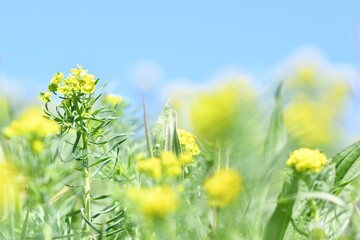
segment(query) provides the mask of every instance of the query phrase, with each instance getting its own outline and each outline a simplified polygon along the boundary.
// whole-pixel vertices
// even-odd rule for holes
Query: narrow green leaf
[[[29,203],[28,208],[25,218],[23,225],[22,230],[20,237],[21,240],[26,239],[26,235],[28,224],[28,218],[30,210],[30,205]]]
[[[284,147],[286,143],[287,139],[286,131],[283,120],[282,102],[281,95],[281,91],[283,84],[282,81],[277,88],[275,95],[275,104],[273,112],[271,117],[269,131],[265,142],[264,153],[266,160],[269,161],[273,160],[275,155],[277,155]]]
[[[85,222],[92,228],[97,232],[100,233],[101,231],[94,226],[89,219],[85,216],[84,210],[82,207],[81,211],[80,209],[81,215]]]
[[[298,177],[294,171],[293,174],[285,180],[281,191],[278,197],[278,202],[274,211],[271,217],[268,221],[264,233],[264,240],[282,240],[284,237],[287,228],[291,220],[293,207],[296,200],[288,197],[297,194],[298,190]],[[287,198],[290,199],[283,200]]]

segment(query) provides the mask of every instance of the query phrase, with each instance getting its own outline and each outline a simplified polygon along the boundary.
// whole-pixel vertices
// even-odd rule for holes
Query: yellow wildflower
[[[331,129],[334,115],[330,112],[327,106],[318,102],[314,102],[304,99],[300,100],[300,99],[290,104],[285,110],[285,116],[284,114],[285,123],[292,137],[297,140],[299,144],[303,146],[314,147],[318,145],[323,145],[331,143],[333,137]]]
[[[136,204],[139,209],[139,212],[144,216],[150,218],[164,218],[173,213],[178,209],[179,201],[175,191],[171,187],[166,185],[161,186],[157,186],[150,188],[133,188],[128,190],[128,195]]]
[[[94,82],[94,80],[95,76],[91,74],[87,74],[84,76],[82,76],[82,80],[84,80],[86,82]]]
[[[182,170],[180,161],[177,158],[172,152],[168,151],[164,151],[162,152],[161,153],[161,161],[165,169],[167,177],[168,176],[178,176],[181,174]]]
[[[81,65],[77,64],[77,68],[75,69],[70,69],[70,72],[76,76],[83,77],[87,75],[88,74],[88,70],[83,70]]]
[[[194,100],[190,110],[192,124],[196,133],[200,136],[205,137],[211,140],[222,140],[227,138],[233,131],[238,121],[237,118],[239,111],[245,110],[247,105],[252,102],[253,96],[253,92],[246,82],[242,81],[237,81],[222,86],[218,91],[201,95]]]
[[[290,156],[286,163],[286,165],[290,167],[294,167],[297,171],[305,171],[309,170],[313,172],[317,172],[321,171],[321,170],[327,162],[327,160],[326,155],[318,150],[315,150],[307,148],[300,148],[300,149],[293,151]]]
[[[155,157],[151,157],[153,158],[144,159],[139,161],[137,165],[138,170],[146,174],[150,177],[155,179],[159,179],[162,175],[162,167],[160,159]]]
[[[192,154],[190,153],[181,153],[179,157],[179,161],[180,161],[182,165],[186,165],[194,162],[194,159]]]
[[[228,205],[236,198],[239,193],[243,188],[242,178],[236,171],[229,169],[223,169],[218,171],[211,177],[206,180],[204,184],[204,189],[208,197],[208,204],[211,206],[220,207],[224,207]]]
[[[104,97],[104,101],[107,103],[109,103],[109,104],[114,106],[116,104],[120,104],[123,100],[121,96],[112,94],[108,94]]]
[[[285,86],[287,88],[284,93],[289,94],[284,98],[288,99],[288,103],[285,109],[284,119],[291,136],[300,146],[310,147],[330,147],[335,143],[336,139],[341,139],[342,132],[341,127],[336,126],[344,112],[346,101],[349,96],[349,88],[346,83],[346,79],[341,72],[332,71],[328,72],[327,66],[302,64],[291,71],[288,77],[289,81]]]
[[[70,86],[65,85],[61,87],[60,87],[57,89],[60,94],[67,95],[71,93],[72,93],[72,87]]]
[[[45,137],[56,133],[59,129],[59,125],[54,121],[46,118],[42,116],[42,112],[41,108],[32,107],[28,109],[20,116],[18,120],[14,120],[11,124],[4,129],[5,136],[10,138],[16,136],[24,136],[35,135],[39,137]]]
[[[56,73],[50,82],[50,84],[48,87],[49,90],[54,92],[57,91],[61,94],[66,95],[73,93],[73,91],[80,92],[85,94],[89,94],[94,92],[96,87],[96,81],[94,80],[95,76],[91,74],[88,74],[88,70],[84,70],[79,64],[76,69],[70,69],[71,74],[69,74],[67,78],[63,80],[64,76],[62,73]]]
[[[57,84],[57,85],[61,83],[64,77],[63,73],[59,72],[55,74],[51,80],[51,83]]]
[[[44,145],[42,141],[38,139],[34,140],[31,143],[31,147],[34,152],[39,154],[40,153],[44,150]]]
[[[198,146],[195,141],[195,136],[189,132],[186,131],[182,129],[177,129],[177,130],[179,137],[180,144],[183,145],[186,152],[189,153],[194,156],[200,154],[200,150]]]
[[[85,94],[89,94],[94,92],[95,90],[95,81],[88,81],[90,82],[85,82],[81,87],[81,92]]]
[[[50,102],[51,100],[51,98],[52,94],[47,92],[42,92],[44,93],[40,93],[39,99],[44,102]]]

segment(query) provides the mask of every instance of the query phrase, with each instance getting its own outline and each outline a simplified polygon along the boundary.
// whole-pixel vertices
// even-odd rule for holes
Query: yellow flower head
[[[186,165],[194,162],[194,159],[192,154],[188,153],[181,153],[179,157],[179,161],[180,161],[182,165]]]
[[[51,100],[52,94],[47,92],[42,92],[44,93],[40,93],[39,99],[44,102],[50,102]]]
[[[52,83],[57,85],[61,83],[64,77],[63,73],[59,72],[55,74],[51,80],[51,84]]]
[[[60,94],[67,95],[71,93],[73,88],[70,86],[65,85],[61,87],[60,87],[57,89]]]
[[[116,104],[120,104],[123,100],[121,96],[112,94],[107,94],[106,96],[105,94],[104,100],[106,103],[110,103],[109,104],[114,106]]]
[[[140,160],[137,164],[137,167],[139,170],[147,175],[152,178],[157,179],[161,178],[162,174],[162,165],[160,159],[155,157],[151,157],[153,158],[144,159]]]
[[[39,154],[44,150],[44,146],[43,141],[39,140],[40,139],[36,139],[31,142],[31,147],[34,152],[38,154]]]
[[[304,99],[300,99],[290,104],[285,110],[284,120],[287,127],[292,137],[297,140],[299,144],[304,146],[313,147],[320,145],[324,145],[328,144],[332,141],[333,137],[331,129],[333,119],[334,115],[330,112],[327,106],[319,102],[314,102]]]
[[[181,129],[177,129],[177,130],[179,137],[180,144],[183,146],[185,151],[190,154],[194,156],[200,154],[200,150],[198,146],[195,141],[195,139],[196,137],[192,134],[191,133]]]
[[[127,191],[127,195],[134,201],[140,212],[143,216],[154,219],[155,218],[164,218],[175,212],[177,209],[179,204],[179,200],[175,191],[171,187],[166,185],[157,186],[150,188],[132,188]]]
[[[14,120],[9,126],[4,129],[4,135],[9,138],[16,136],[27,136],[34,135],[38,137],[45,137],[56,133],[59,129],[59,125],[54,121],[46,118],[42,116],[42,112],[41,108],[32,107],[28,109],[22,114],[18,120]]]
[[[167,177],[168,176],[170,176],[175,177],[181,175],[182,170],[181,165],[181,163],[175,155],[175,154],[170,151],[164,151],[162,152],[161,153],[161,161],[165,169]]]
[[[69,95],[75,92],[80,92],[84,94],[89,94],[94,92],[96,87],[96,81],[94,80],[95,76],[88,73],[88,70],[84,70],[79,64],[76,69],[70,69],[71,74],[69,74],[67,78],[64,79],[64,75],[61,73],[56,73],[53,78],[52,78],[48,87],[49,91],[55,92],[57,91],[61,94],[65,95]]]
[[[239,193],[243,188],[243,184],[241,176],[236,171],[229,169],[223,169],[218,171],[211,177],[206,180],[203,187],[208,197],[208,204],[211,206],[220,207],[224,207],[228,205],[236,198]]]
[[[323,66],[318,64],[307,64],[302,63],[293,66],[296,67],[289,72],[288,81],[286,85],[285,98],[289,101],[285,109],[284,120],[292,138],[301,146],[310,147],[331,147],[336,141],[336,139],[341,139],[342,132],[340,127],[336,126],[344,113],[345,113],[346,105],[349,95],[349,87],[346,82],[347,78],[343,73],[336,70],[336,67],[329,71],[327,66]]]
[[[324,167],[327,162],[327,158],[326,155],[318,150],[315,150],[307,148],[300,148],[300,149],[293,151],[290,156],[286,163],[286,165],[290,167],[294,167],[296,170],[301,172],[306,171],[319,172]]]
[[[238,114],[241,108],[246,109],[245,106],[253,101],[253,90],[248,86],[247,82],[241,81],[236,81],[223,85],[218,91],[203,94],[196,98],[195,99],[192,104],[190,110],[192,124],[196,133],[200,136],[213,140],[227,138],[232,132],[236,126]]]
[[[95,90],[96,84],[95,86],[95,81],[88,81],[90,82],[85,82],[81,87],[81,92],[85,94],[89,94],[94,92]]]
[[[70,69],[70,72],[74,75],[79,77],[83,77],[87,75],[88,74],[88,70],[83,70],[81,65],[78,64],[76,69]]]

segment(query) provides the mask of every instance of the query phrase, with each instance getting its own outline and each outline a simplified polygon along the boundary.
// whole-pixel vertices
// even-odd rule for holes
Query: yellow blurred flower
[[[137,167],[139,170],[147,175],[152,178],[157,179],[161,178],[162,174],[162,166],[161,161],[159,158],[153,157],[151,158],[138,160]]]
[[[38,139],[36,139],[31,142],[31,147],[33,151],[34,152],[38,154],[42,152],[44,149],[44,145],[42,141]]]
[[[20,116],[18,120],[14,120],[10,125],[5,128],[3,132],[5,136],[10,138],[16,136],[24,136],[35,135],[39,137],[45,137],[56,133],[59,129],[59,125],[54,121],[48,119],[42,116],[42,108],[33,107],[28,109]]]
[[[194,159],[192,154],[188,153],[181,153],[179,156],[179,160],[182,165],[186,165],[194,162]]]
[[[291,136],[299,145],[309,147],[328,147],[335,143],[336,139],[340,139],[341,134],[340,128],[336,126],[341,116],[344,112],[346,101],[349,95],[349,87],[346,83],[345,78],[340,76],[342,73],[330,72],[326,67],[304,64],[295,69],[295,74],[291,74],[288,78],[288,82],[286,85],[285,94],[287,94],[288,103],[285,109],[284,119]]]
[[[175,191],[169,186],[165,185],[157,186],[150,188],[132,188],[127,191],[127,195],[134,201],[139,211],[143,216],[154,219],[155,218],[164,218],[175,212],[177,209],[179,204],[179,200],[177,196]]]
[[[160,179],[163,175],[171,177],[175,177],[181,175],[182,169],[180,160],[171,152],[169,151],[164,151],[160,153],[160,158],[154,157],[146,159],[145,158],[144,160],[142,155],[137,156],[136,158],[138,162],[136,167],[140,170],[139,171],[144,173],[148,176],[155,179]]]
[[[300,148],[300,149],[293,151],[290,156],[286,163],[286,165],[290,167],[294,167],[297,171],[306,171],[319,172],[324,167],[327,162],[327,158],[326,155],[318,150],[315,150],[307,148]]]
[[[203,187],[208,197],[207,201],[210,206],[219,207],[225,207],[231,203],[237,196],[243,188],[242,178],[239,173],[233,170],[229,169],[222,169],[217,171],[214,175],[207,179],[206,179]]]
[[[169,151],[162,151],[160,155],[161,161],[163,165],[167,176],[170,176],[175,177],[181,175],[182,170],[180,161],[178,159],[175,155],[175,154]]]
[[[240,81],[232,82],[222,85],[218,91],[202,94],[194,99],[190,109],[191,120],[195,131],[198,135],[212,140],[223,139],[227,137],[232,133],[237,122],[237,118],[239,111],[252,101],[254,96],[253,91],[250,87],[247,81]]]
[[[313,102],[303,99],[305,100],[299,100],[289,104],[285,110],[284,121],[285,119],[285,124],[289,131],[292,137],[297,140],[299,144],[303,146],[314,147],[319,145],[323,145],[330,144],[333,138],[333,132],[331,131],[333,118],[334,116],[329,110],[327,106],[322,104],[318,102]]]
[[[114,106],[116,104],[120,104],[123,100],[121,96],[112,94],[107,94],[106,96],[105,94],[104,100],[106,103],[110,103],[109,104]]]

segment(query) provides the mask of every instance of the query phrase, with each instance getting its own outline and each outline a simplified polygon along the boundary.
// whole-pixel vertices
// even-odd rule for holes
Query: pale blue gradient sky
[[[358,66],[359,58],[360,0],[354,0],[311,0],[291,1],[285,0],[239,1],[192,1],[188,0],[176,1],[81,1],[68,0],[58,1],[24,1],[13,0],[0,2],[0,78],[22,83],[35,96],[41,88],[45,89],[50,78],[57,71],[65,72],[79,62],[92,73],[106,81],[110,81],[113,90],[124,95],[133,95],[135,91],[131,70],[138,61],[149,60],[155,62],[164,70],[160,71],[162,83],[177,78],[186,78],[193,82],[204,82],[218,70],[227,65],[238,66],[245,71],[256,76],[260,76],[280,62],[299,46],[308,45],[317,47],[324,52],[330,61],[346,63]]]

